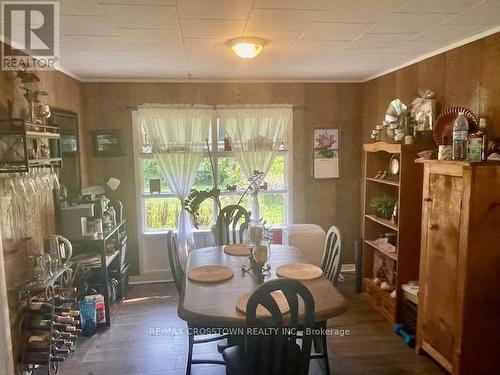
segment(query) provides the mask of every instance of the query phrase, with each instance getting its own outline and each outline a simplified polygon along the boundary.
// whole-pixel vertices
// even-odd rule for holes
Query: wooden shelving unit
[[[417,280],[419,273],[420,239],[422,200],[423,168],[414,161],[418,158],[417,153],[428,148],[428,145],[403,145],[378,142],[364,145],[365,157],[364,213],[363,224],[364,241],[363,256],[363,282],[364,292],[368,302],[389,322],[393,324],[401,320],[401,315],[403,296],[401,285],[411,280]],[[370,210],[369,205],[370,200],[380,195],[388,195],[398,200],[398,222],[379,218]],[[392,271],[389,280],[396,288],[396,298],[392,298],[389,292],[384,291],[373,282],[378,267],[383,261]],[[400,158],[400,166],[399,179],[380,179],[374,178],[379,171],[388,171],[390,158],[397,153]],[[390,233],[396,236],[396,252],[389,252],[379,246],[375,240],[386,233]]]

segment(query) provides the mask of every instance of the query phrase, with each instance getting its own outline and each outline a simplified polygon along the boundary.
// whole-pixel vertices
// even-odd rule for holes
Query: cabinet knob
[[[424,197],[424,202],[432,202],[432,198],[430,197],[426,197],[425,199]]]
[[[432,224],[431,222],[430,226],[430,230],[437,230],[439,229],[439,225],[437,224]]]

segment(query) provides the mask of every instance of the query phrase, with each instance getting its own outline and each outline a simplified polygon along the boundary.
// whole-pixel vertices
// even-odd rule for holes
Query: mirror
[[[79,139],[78,128],[78,115],[74,112],[52,108],[52,115],[49,119],[50,125],[59,126],[61,135],[61,149],[63,166],[59,172],[59,176],[60,182],[66,186],[68,193],[68,198],[73,198],[79,195],[81,188]]]

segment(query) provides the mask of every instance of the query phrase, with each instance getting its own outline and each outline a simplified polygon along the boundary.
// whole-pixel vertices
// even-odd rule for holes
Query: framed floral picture
[[[329,178],[336,178],[340,177],[339,164],[339,129],[333,128],[315,128],[313,134],[313,153],[314,161],[313,170],[314,178],[320,179]]]

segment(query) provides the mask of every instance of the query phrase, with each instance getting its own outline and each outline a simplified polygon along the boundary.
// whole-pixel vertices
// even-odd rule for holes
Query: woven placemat
[[[305,263],[294,263],[281,266],[276,269],[276,274],[280,277],[291,279],[304,281],[316,279],[322,277],[323,273],[322,269],[314,265]]]
[[[187,276],[189,280],[202,283],[214,283],[224,281],[231,279],[235,275],[232,269],[226,266],[220,265],[204,265],[190,270]]]
[[[235,256],[247,256],[251,255],[250,248],[250,246],[246,244],[231,244],[224,246],[224,252],[227,254]]]
[[[290,310],[290,308],[287,301],[285,297],[281,291],[275,291],[271,293],[277,304],[282,314],[287,314]],[[236,305],[236,309],[242,313],[246,314],[246,309],[248,301],[252,292],[241,295],[237,300]],[[271,316],[268,310],[259,304],[256,311],[257,315],[263,317],[267,316]]]

